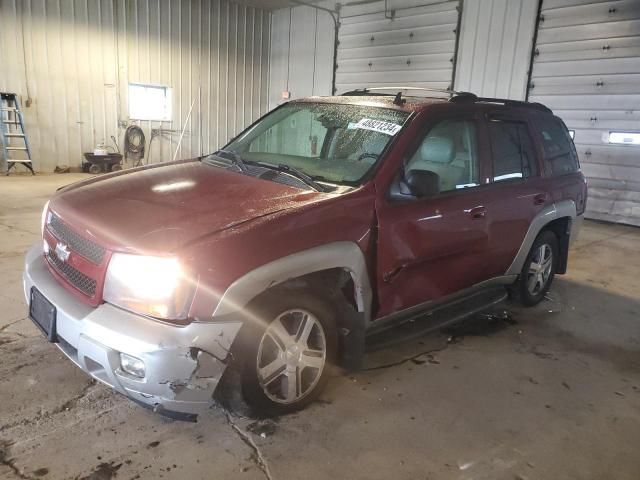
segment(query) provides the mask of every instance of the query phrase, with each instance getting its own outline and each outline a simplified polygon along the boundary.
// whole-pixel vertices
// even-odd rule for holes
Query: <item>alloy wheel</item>
[[[261,339],[257,355],[257,371],[259,383],[267,397],[274,402],[282,404],[290,404],[299,401],[311,392],[320,379],[325,366],[327,354],[326,338],[322,325],[314,314],[308,311],[300,309],[294,309],[281,313],[268,327]]]
[[[539,294],[546,286],[552,271],[553,263],[553,251],[550,245],[544,243],[538,247],[532,257],[532,258],[527,277],[527,288],[530,294],[534,296]]]

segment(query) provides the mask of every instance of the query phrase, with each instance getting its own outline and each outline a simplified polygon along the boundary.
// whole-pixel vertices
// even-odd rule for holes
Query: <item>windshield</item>
[[[297,169],[315,180],[356,185],[374,166],[387,145],[399,131],[408,116],[406,112],[376,107],[314,103],[291,103],[273,111],[224,148],[241,155],[243,160],[288,166]]]

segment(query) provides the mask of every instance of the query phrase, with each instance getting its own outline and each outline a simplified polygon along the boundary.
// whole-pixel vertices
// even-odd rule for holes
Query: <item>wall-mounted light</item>
[[[608,140],[610,144],[636,145],[640,145],[640,132],[633,132],[613,131],[609,132]]]

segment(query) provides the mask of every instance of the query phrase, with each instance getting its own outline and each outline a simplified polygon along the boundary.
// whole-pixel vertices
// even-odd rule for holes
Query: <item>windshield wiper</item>
[[[319,192],[326,192],[326,189],[321,185],[316,182],[313,178],[297,168],[286,164],[280,164],[276,165],[264,162],[254,162],[267,168],[286,173],[297,178],[310,187]]]
[[[236,151],[230,150],[220,149],[209,156],[215,156],[224,160],[232,161],[230,162],[236,166],[242,171],[246,171],[247,167],[245,162],[242,158]]]

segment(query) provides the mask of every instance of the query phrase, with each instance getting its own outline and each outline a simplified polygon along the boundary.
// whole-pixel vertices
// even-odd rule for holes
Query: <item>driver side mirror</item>
[[[440,178],[438,174],[432,171],[426,170],[419,170],[410,170],[405,173],[405,183],[411,194],[419,198],[437,195],[440,191]]]

